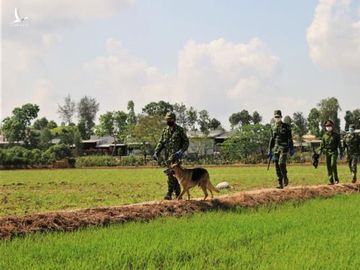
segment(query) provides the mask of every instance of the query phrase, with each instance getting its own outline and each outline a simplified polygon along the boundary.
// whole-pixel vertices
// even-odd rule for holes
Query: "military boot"
[[[168,182],[167,180],[168,187],[168,191],[164,197],[165,200],[172,200],[172,194],[174,190],[173,181],[172,183],[172,178],[169,174],[168,176]]]
[[[352,183],[356,183],[357,181],[356,173],[352,173]]]
[[[288,186],[289,180],[287,176],[284,178],[284,185],[285,187]]]
[[[284,182],[282,178],[278,179],[279,184],[278,185],[276,188],[279,189],[283,189],[284,187]]]
[[[181,192],[181,189],[179,184],[178,183],[175,187],[175,194],[176,198],[178,198]]]
[[[282,183],[285,188],[288,184],[288,180],[287,173],[286,164],[280,164],[280,169],[282,177]]]

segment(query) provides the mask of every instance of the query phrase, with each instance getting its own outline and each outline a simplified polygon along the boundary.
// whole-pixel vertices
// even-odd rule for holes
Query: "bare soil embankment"
[[[151,202],[113,207],[85,209],[70,211],[62,211],[34,214],[22,216],[12,216],[0,218],[0,238],[10,238],[38,232],[61,231],[71,231],[92,226],[106,226],[110,224],[122,223],[132,221],[147,221],[158,217],[175,216],[181,216],[197,212],[202,212],[210,210],[222,210],[231,209],[237,207],[255,207],[263,205],[280,203],[288,201],[300,201],[313,198],[325,198],[340,194],[360,193],[360,184],[341,184],[331,186],[325,185],[289,187],[283,190],[269,189],[265,189],[242,192],[230,195],[217,197],[212,200],[168,201]]]

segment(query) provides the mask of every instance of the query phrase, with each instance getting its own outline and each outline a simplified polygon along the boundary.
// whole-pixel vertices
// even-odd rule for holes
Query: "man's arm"
[[[164,148],[165,142],[165,130],[163,130],[161,136],[157,145],[155,149],[155,154],[158,155],[159,155],[163,148]]]
[[[184,129],[183,128],[181,134],[182,146],[181,150],[183,153],[188,149],[189,145],[189,140]]]
[[[342,145],[343,151],[345,151],[343,152],[348,151],[348,146],[346,142],[346,135],[345,135]]]
[[[289,124],[288,142],[288,143],[290,150],[293,149],[294,149],[292,134],[291,126]]]
[[[271,131],[271,136],[269,141],[268,152],[272,151],[273,147],[274,147],[275,141],[274,135],[272,129]]]
[[[340,154],[341,159],[342,158],[344,150],[341,143],[341,137],[339,133],[337,136],[338,146]]]

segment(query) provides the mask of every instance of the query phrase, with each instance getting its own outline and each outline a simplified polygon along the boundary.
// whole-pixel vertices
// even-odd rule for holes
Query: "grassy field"
[[[15,215],[64,209],[72,209],[88,207],[109,206],[162,199],[166,191],[166,178],[161,168],[115,169],[82,169],[36,170],[22,170],[0,171],[0,216]],[[251,167],[209,167],[211,181],[215,184],[221,181],[228,181],[234,188],[230,191],[222,191],[222,194],[265,187],[272,187],[276,185],[274,168],[267,172],[265,167],[255,166]],[[323,166],[316,170],[309,166],[289,166],[290,185],[302,185],[327,183],[326,171]],[[339,166],[339,173],[343,181],[350,182],[350,175],[346,166]],[[202,196],[200,189],[196,188],[191,192],[194,197]]]
[[[0,261],[0,269],[360,269],[360,259],[358,255],[360,243],[360,217],[359,212],[360,198],[359,194],[349,196],[339,196],[329,199],[319,199],[298,203],[292,203],[255,209],[239,209],[227,212],[212,212],[181,218],[164,218],[145,223],[128,223],[124,225],[116,225],[100,229],[95,228],[69,233],[55,233],[29,236],[8,241],[0,242],[0,253],[3,257]]]

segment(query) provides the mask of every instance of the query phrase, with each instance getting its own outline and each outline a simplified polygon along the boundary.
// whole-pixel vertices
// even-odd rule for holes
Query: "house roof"
[[[200,131],[189,131],[187,132],[187,136],[190,138],[216,138],[227,132],[224,130],[211,130],[208,135]]]
[[[90,139],[86,140],[82,140],[82,143],[97,143],[101,141],[100,139]]]
[[[53,144],[57,144],[60,143],[61,139],[57,138],[55,138],[51,140],[52,145]]]
[[[303,140],[308,141],[310,141],[318,139],[315,135],[311,134],[307,134],[303,136]]]
[[[103,144],[96,146],[99,148],[106,148],[113,147],[114,146],[113,142],[112,144]],[[116,146],[125,146],[125,144],[124,144],[118,143],[120,144],[116,144]]]

